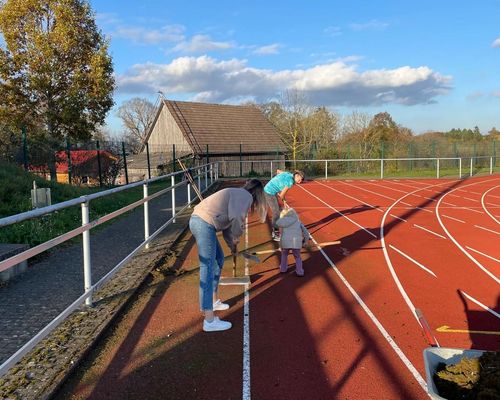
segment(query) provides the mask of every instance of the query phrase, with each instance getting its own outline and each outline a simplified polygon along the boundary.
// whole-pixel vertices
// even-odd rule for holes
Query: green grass
[[[33,174],[26,172],[18,166],[0,161],[0,218],[31,210],[31,191],[34,179],[37,183],[37,187],[51,188],[52,205],[61,202],[100,191],[98,188],[79,187],[47,181]],[[81,206],[73,206],[44,216],[5,227],[0,228],[0,243],[25,243],[33,246],[47,241],[81,225]],[[142,198],[143,190],[140,186],[98,199],[90,201],[90,219],[92,220],[110,213]],[[150,185],[149,192],[151,194],[169,185],[171,181],[154,183]]]

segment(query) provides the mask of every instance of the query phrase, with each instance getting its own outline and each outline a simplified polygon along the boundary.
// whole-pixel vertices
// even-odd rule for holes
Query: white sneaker
[[[226,303],[222,303],[220,299],[219,299],[213,303],[213,310],[216,311],[220,311],[229,309],[230,305]]]
[[[233,325],[229,322],[220,320],[218,317],[214,317],[213,321],[209,322],[206,320],[203,321],[203,331],[207,332],[216,331],[222,331],[230,329]]]

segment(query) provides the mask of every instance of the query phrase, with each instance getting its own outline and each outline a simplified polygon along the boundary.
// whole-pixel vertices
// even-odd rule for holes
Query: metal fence
[[[42,253],[56,246],[80,235],[82,236],[83,250],[84,293],[0,366],[0,376],[4,375],[9,369],[63,321],[67,317],[84,303],[88,305],[92,305],[92,294],[112,277],[137,253],[144,248],[166,227],[176,221],[176,214],[188,207],[195,199],[190,182],[184,179],[184,172],[181,171],[115,188],[70,200],[50,206],[30,211],[0,219],[0,228],[43,216],[78,204],[81,208],[81,226],[57,237],[0,262],[0,272]],[[144,209],[144,240],[104,276],[98,282],[92,283],[92,264],[90,254],[90,230],[142,205]],[[143,198],[124,207],[92,221],[90,219],[90,212],[91,202],[118,192],[128,190],[139,186],[143,186]],[[171,202],[172,216],[154,232],[150,233],[149,202],[171,191],[172,198]],[[218,178],[218,167],[216,163],[200,165],[191,170],[197,188],[202,192],[206,191]],[[150,195],[148,189],[150,184],[158,181],[164,181],[170,183],[169,187],[158,191]],[[182,188],[186,188],[187,200],[184,205],[176,205],[176,191]]]

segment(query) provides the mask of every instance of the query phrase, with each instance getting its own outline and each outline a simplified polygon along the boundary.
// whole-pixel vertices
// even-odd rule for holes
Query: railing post
[[[90,240],[90,230],[87,230],[82,233],[83,253],[84,280],[84,287],[85,293],[91,290],[92,285],[91,272],[91,263]],[[82,219],[82,227],[90,222],[89,215],[89,202],[81,203]],[[92,294],[84,301],[87,306],[92,306]]]
[[[189,181],[188,180],[187,187],[187,197],[188,205],[192,204],[191,203],[191,185]]]
[[[459,179],[461,179],[462,175],[462,158],[459,158]]]
[[[213,163],[211,163],[210,166],[210,185],[212,185],[213,181]]]
[[[198,178],[198,188],[200,192],[202,191],[201,186],[201,171],[199,167],[198,168],[196,171]]]
[[[437,158],[437,164],[436,162],[437,170],[437,177],[439,180],[440,176],[440,160],[441,159]]]
[[[175,217],[176,213],[175,194],[175,177],[173,174],[171,177],[171,181],[172,191],[171,189],[172,197],[172,201],[171,199],[172,207],[172,211],[173,223],[177,222],[176,221]]]
[[[384,177],[384,159],[381,159],[381,176],[380,176],[382,180]]]
[[[328,162],[329,161],[325,160],[325,180],[329,179],[328,178]]]
[[[494,174],[493,173],[493,157],[490,157],[490,175]]]
[[[472,177],[473,173],[473,158],[471,155],[470,162],[470,177]]]
[[[144,237],[145,241],[149,239],[150,234],[149,219],[149,206],[148,201],[144,201]],[[143,198],[147,198],[148,196],[148,183],[144,183],[143,186]],[[149,247],[149,243],[148,242],[145,246],[147,250]]]
[[[208,187],[208,165],[205,165],[205,191]]]

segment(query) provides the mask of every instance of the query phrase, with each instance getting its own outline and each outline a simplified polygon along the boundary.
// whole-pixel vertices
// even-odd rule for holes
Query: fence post
[[[24,124],[21,128],[22,134],[23,155],[23,162],[24,168],[27,172],[29,168],[28,166],[27,147],[27,136],[26,127]]]
[[[188,204],[191,208],[190,203],[191,205],[191,184],[188,180],[187,187],[187,198]]]
[[[146,147],[147,163],[148,175],[148,179],[151,179],[151,174],[150,157],[149,148],[149,144],[150,143],[146,142]]]
[[[175,173],[176,171],[176,151],[175,144],[172,144],[172,172]]]
[[[240,176],[241,178],[243,174],[242,171],[242,145],[240,142],[239,148],[239,152],[240,168]]]
[[[85,293],[91,290],[92,283],[91,274],[91,263],[90,240],[90,230],[85,230],[82,234],[83,251],[84,283],[84,287]],[[81,203],[82,218],[82,226],[83,226],[89,223],[89,201]],[[84,301],[87,306],[92,306],[92,294]]]
[[[98,139],[96,142],[97,159],[98,165],[99,183],[99,185],[102,189],[103,184],[102,175],[102,169],[100,153],[100,143]]]
[[[66,137],[66,144],[67,150],[66,148],[67,153],[68,163],[68,182],[70,186],[72,183],[72,172],[71,153],[71,146],[69,137]]]
[[[379,160],[381,161],[381,176],[380,176],[382,180],[384,177],[384,159]]]
[[[437,170],[437,177],[439,180],[440,176],[440,160],[441,159],[437,158],[437,164],[436,162]]]
[[[129,184],[129,180],[127,166],[126,155],[125,148],[125,144],[122,140],[122,151],[124,163],[124,169],[126,181],[126,184]]]
[[[172,191],[171,189],[172,197],[172,201],[171,199],[172,205],[172,211],[173,223],[177,222],[176,221],[175,217],[176,213],[175,194],[175,177],[173,174],[171,177],[171,181]]]
[[[205,191],[208,187],[208,164],[206,164],[205,167]]]
[[[492,175],[493,171],[493,157],[490,157],[490,175]]]
[[[459,158],[459,179],[461,179],[462,175],[462,158]]]
[[[149,220],[149,206],[148,201],[144,201],[144,237],[146,241],[149,237],[150,235]],[[144,183],[143,186],[143,198],[147,198],[148,196],[148,183]],[[149,247],[149,243],[145,245],[147,250]]]
[[[496,168],[496,142],[497,141],[493,140],[493,156],[494,160],[493,163]]]
[[[328,162],[329,161],[325,160],[325,178],[327,181],[328,177]]]
[[[470,162],[470,175],[472,178],[473,172],[473,158],[471,155]]]

